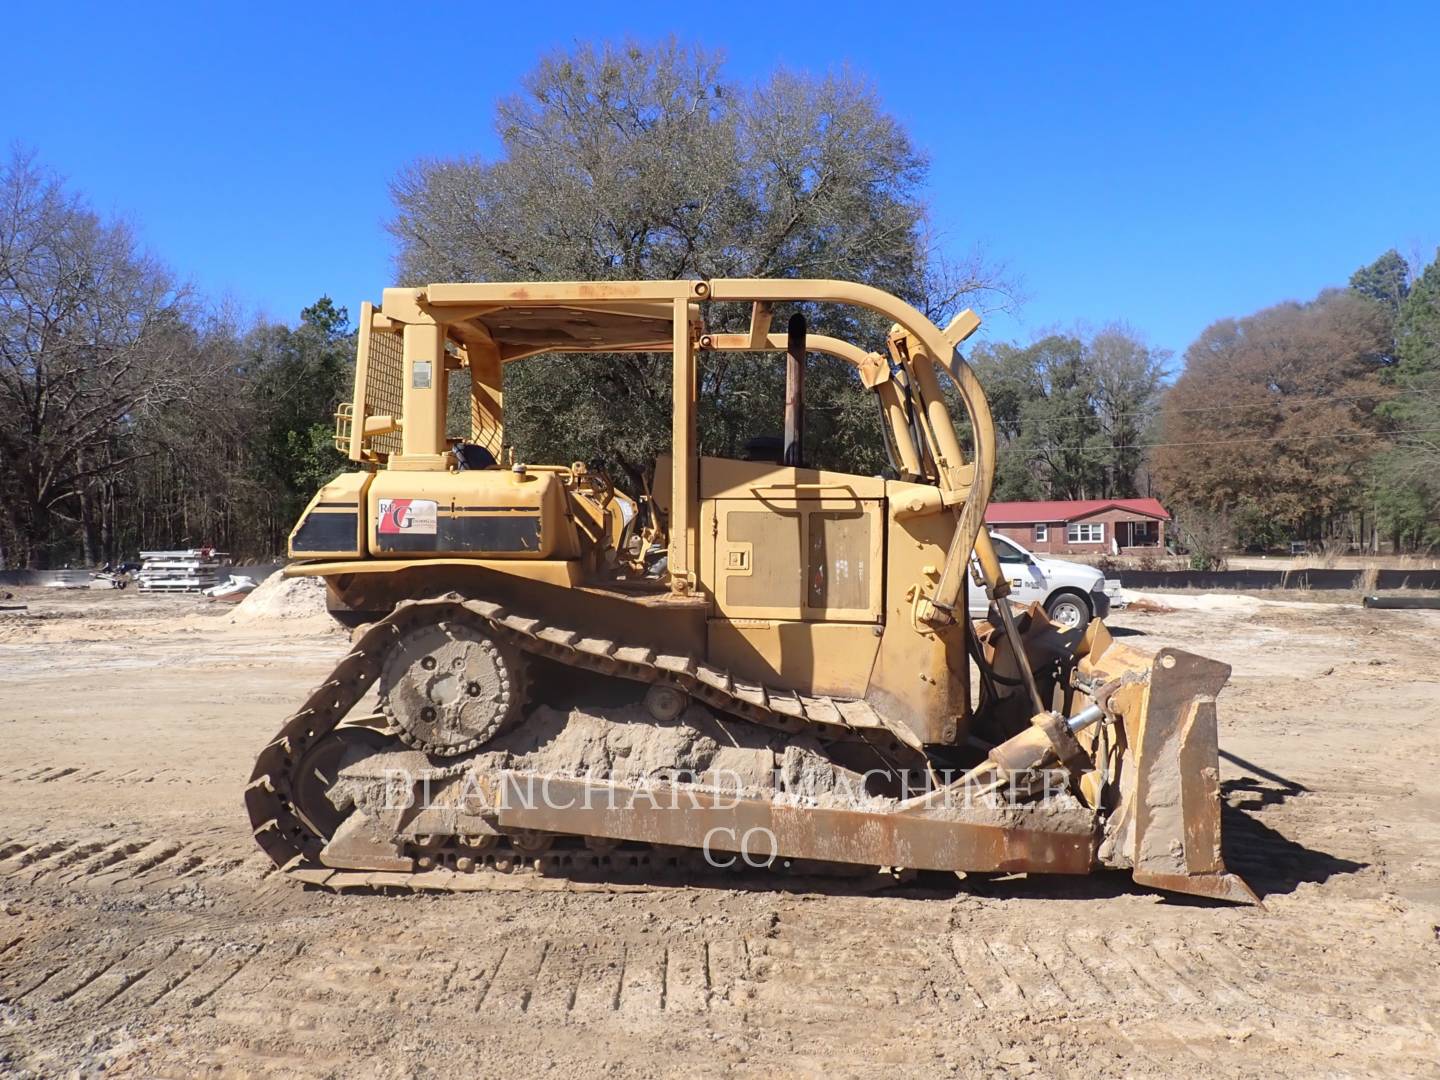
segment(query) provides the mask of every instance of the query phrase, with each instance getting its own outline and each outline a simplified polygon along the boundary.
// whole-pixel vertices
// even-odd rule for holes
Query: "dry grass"
[[[1440,559],[1432,555],[1348,555],[1320,552],[1301,556],[1259,556],[1241,555],[1231,556],[1227,561],[1231,569],[1267,569],[1288,570],[1311,569],[1385,570],[1393,569],[1410,570],[1440,570]]]

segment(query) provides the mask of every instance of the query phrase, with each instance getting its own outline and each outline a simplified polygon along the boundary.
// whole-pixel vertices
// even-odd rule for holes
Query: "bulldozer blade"
[[[1175,649],[1163,649],[1154,657],[1137,724],[1126,724],[1134,783],[1130,807],[1121,807],[1120,813],[1133,815],[1133,841],[1129,853],[1135,882],[1154,888],[1256,905],[1261,901],[1243,880],[1227,870],[1223,860],[1216,696],[1231,674],[1229,665]]]
[[[1155,889],[1250,905],[1263,906],[1262,901],[1238,875],[1228,872],[1216,874],[1183,875],[1151,873],[1136,870],[1132,879],[1138,884]]]

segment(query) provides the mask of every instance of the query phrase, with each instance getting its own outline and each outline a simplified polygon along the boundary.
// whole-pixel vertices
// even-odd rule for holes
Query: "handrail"
[[[709,283],[709,298],[715,301],[830,302],[864,307],[889,318],[916,338],[927,355],[920,362],[940,363],[954,380],[972,429],[974,473],[963,501],[956,509],[956,530],[947,554],[946,567],[934,596],[929,621],[942,623],[953,621],[953,610],[963,586],[964,568],[973,549],[978,555],[992,594],[1004,595],[1007,583],[991,548],[979,541],[984,529],[983,515],[993,490],[997,441],[990,407],[974,373],[942,331],[912,305],[882,290],[865,284],[819,279],[712,279]],[[947,486],[946,470],[941,470],[941,487]]]

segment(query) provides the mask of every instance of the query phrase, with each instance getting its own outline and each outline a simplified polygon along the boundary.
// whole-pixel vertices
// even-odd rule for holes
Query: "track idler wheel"
[[[380,691],[387,716],[398,727],[401,739],[413,747],[445,758],[478,748],[503,731],[518,714],[522,703],[521,657],[517,651],[492,639],[480,626],[462,620],[449,620],[439,623],[419,626],[406,631],[384,661],[380,678]]]
[[[354,807],[338,807],[330,801],[329,792],[343,766],[383,748],[391,740],[370,728],[355,726],[339,728],[321,738],[304,754],[295,773],[292,801],[295,810],[315,834],[328,840]]]

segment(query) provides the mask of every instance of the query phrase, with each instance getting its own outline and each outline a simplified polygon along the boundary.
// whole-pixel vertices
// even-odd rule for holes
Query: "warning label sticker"
[[[378,529],[379,534],[421,534],[434,535],[437,531],[437,502],[433,500],[389,499],[380,499]]]

